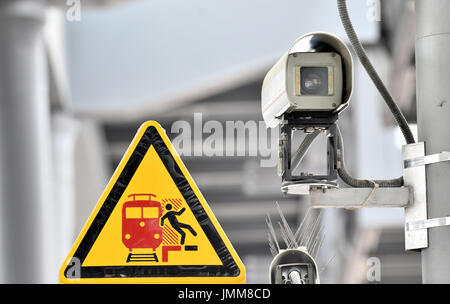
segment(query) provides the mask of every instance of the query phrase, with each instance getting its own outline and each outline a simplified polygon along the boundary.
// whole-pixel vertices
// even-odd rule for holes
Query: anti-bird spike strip
[[[307,244],[307,248],[312,250],[313,241],[317,235],[317,230],[319,226],[319,224],[321,220],[321,212],[320,210],[319,214],[316,219],[312,230],[310,231]]]
[[[280,249],[276,234],[269,214],[266,214],[266,222],[269,230],[268,234],[269,248],[272,255],[276,258],[280,253],[282,251],[286,249],[295,249],[309,253],[313,260],[317,259],[323,245],[325,237],[325,225],[322,224],[323,214],[321,210],[317,213],[309,207],[306,212],[297,229],[294,235],[285,217],[280,206],[276,201],[275,205],[282,220],[277,222],[279,227],[281,236],[285,244],[286,248]],[[328,261],[325,266],[320,269],[319,273],[322,273],[333,260],[335,256],[334,254]]]
[[[278,222],[279,228],[280,226],[281,235],[283,239],[283,240],[285,243],[287,249],[291,248],[289,246],[290,243],[285,230],[282,224],[280,223],[282,222]]]
[[[296,234],[297,234],[297,242],[299,245],[300,246],[304,246],[303,241],[304,236],[305,232],[312,221],[311,219],[313,215],[313,212],[311,208],[309,208],[306,215],[302,221]]]
[[[275,249],[275,245],[270,233],[268,233],[268,238],[270,250],[271,252],[274,257],[278,254],[279,250],[278,252],[276,248]]]
[[[294,236],[298,243],[299,243],[300,239],[299,240],[300,233],[302,230],[302,229],[306,222],[306,219],[309,218],[309,217],[311,213],[311,208],[308,208],[307,212],[305,216],[301,222]]]
[[[314,212],[309,207],[294,235],[286,219],[278,202],[274,203],[280,216],[281,222],[278,221],[281,236],[287,249],[294,249],[300,247],[305,247],[308,252],[314,257],[317,257],[323,244],[325,236],[324,230],[325,226],[321,224],[322,220],[322,210],[315,216]],[[269,214],[267,212],[266,217],[266,222],[268,226],[268,240],[271,253],[276,254],[280,252],[280,247],[274,227]]]
[[[288,224],[287,221],[284,216],[280,206],[279,205],[278,202],[275,203],[278,211],[284,227],[286,234],[288,241],[289,239],[288,248],[297,248],[298,246],[298,245],[295,238],[293,233]]]
[[[302,229],[300,241],[300,246],[307,247],[307,242],[309,238],[309,233],[314,225],[315,221],[312,216],[308,219],[308,221],[305,227],[305,228]]]
[[[318,247],[316,251],[315,249],[316,252],[314,254],[314,258],[318,258],[321,249],[325,238],[325,233],[323,233]]]
[[[269,215],[270,214],[266,214],[266,222],[268,226],[269,232],[275,244],[276,248],[276,249],[279,253],[280,250],[280,247],[278,242],[277,239],[275,231]]]
[[[323,225],[321,225],[321,226],[318,233],[317,233],[310,252],[313,257],[315,258],[318,247],[322,241],[323,237],[323,231],[325,226]]]

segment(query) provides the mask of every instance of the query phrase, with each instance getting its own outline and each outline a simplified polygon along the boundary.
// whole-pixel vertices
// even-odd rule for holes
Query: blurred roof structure
[[[292,0],[272,1],[264,0],[209,2],[199,0],[185,1],[168,0],[163,2],[139,0],[106,8],[82,11],[81,22],[67,22],[67,58],[71,91],[69,105],[74,112],[111,120],[132,120],[143,115],[172,109],[180,104],[196,100],[230,89],[244,82],[248,83],[257,80],[289,46],[299,35],[312,31],[330,31],[345,39],[344,32],[339,20],[335,1],[306,1]],[[366,18],[370,8],[364,0],[349,2],[353,21],[362,40],[366,43],[375,43],[379,38],[379,23]]]

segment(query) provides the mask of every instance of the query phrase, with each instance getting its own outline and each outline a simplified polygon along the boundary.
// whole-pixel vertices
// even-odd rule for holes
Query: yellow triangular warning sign
[[[245,283],[245,268],[184,165],[159,124],[151,120],[142,125],[110,181],[61,268],[59,277],[61,283]]]

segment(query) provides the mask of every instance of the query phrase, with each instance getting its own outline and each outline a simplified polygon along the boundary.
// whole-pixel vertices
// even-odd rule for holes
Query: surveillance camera
[[[290,113],[294,114],[299,112],[313,116],[317,113],[322,116],[327,114],[332,115],[337,114],[347,107],[352,93],[353,85],[353,64],[350,52],[344,43],[337,37],[328,33],[314,32],[300,37],[269,71],[264,80],[262,88],[262,111],[264,120],[269,127],[276,127],[280,122],[284,114]]]
[[[266,125],[272,128],[280,125],[278,174],[282,177],[282,192],[286,194],[307,194],[312,187],[319,188],[337,187],[337,157],[336,122],[339,113],[347,107],[352,94],[353,84],[353,66],[352,57],[349,50],[343,42],[335,36],[327,33],[313,32],[300,37],[267,73],[262,86],[262,112]],[[327,137],[327,173],[316,174],[297,170],[302,160],[315,138],[322,133]],[[299,146],[295,148],[293,138],[296,131],[303,131],[305,137]]]

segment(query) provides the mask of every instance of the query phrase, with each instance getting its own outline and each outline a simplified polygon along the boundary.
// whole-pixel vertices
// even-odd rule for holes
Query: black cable
[[[339,126],[336,126],[336,130],[338,153],[338,173],[342,180],[348,185],[352,187],[361,188],[373,188],[375,183],[379,185],[379,187],[399,187],[403,186],[403,177],[387,180],[373,180],[353,178],[347,170],[345,165],[344,156],[344,146],[341,132],[340,131]]]
[[[385,101],[388,107],[392,113],[402,132],[407,144],[415,143],[414,137],[404,116],[376,71],[368,57],[356,33],[349,17],[346,0],[337,0],[337,2],[340,18],[352,46],[360,61]]]

